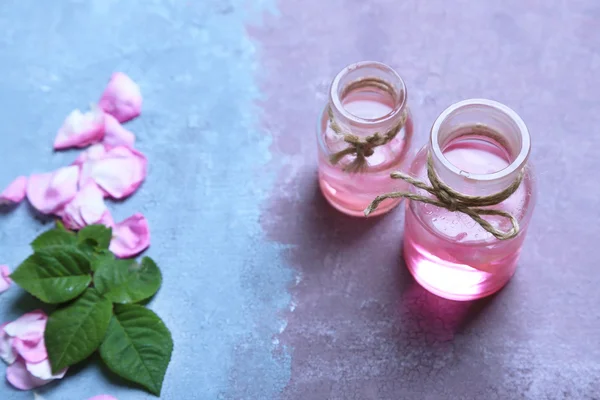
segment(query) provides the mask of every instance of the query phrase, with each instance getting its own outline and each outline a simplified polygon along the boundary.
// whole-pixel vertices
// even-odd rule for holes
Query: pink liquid
[[[332,165],[329,160],[329,155],[346,148],[348,144],[338,135],[328,128],[322,134],[327,153],[320,151],[319,158],[319,181],[322,192],[331,205],[344,213],[355,216],[364,216],[364,210],[376,196],[395,190],[406,190],[407,186],[404,182],[392,180],[389,175],[393,170],[404,169],[406,165],[408,146],[406,138],[412,137],[412,120],[409,116],[404,127],[392,141],[385,145],[376,147],[372,156],[368,157],[368,168],[366,172],[352,174],[342,170],[354,160],[355,156],[345,156],[337,165]],[[372,119],[388,115],[392,110],[392,105],[382,101],[380,97],[371,96],[363,92],[358,94],[348,96],[343,103],[346,110],[359,117]],[[372,215],[378,215],[388,211],[400,203],[401,200],[385,200]],[[327,126],[327,113],[323,117],[323,126]]]
[[[414,202],[407,202],[405,222],[404,257],[408,268],[417,281],[428,290],[442,297],[457,300],[471,300],[487,296],[501,289],[512,277],[516,269],[518,257],[524,240],[533,202],[532,182],[528,174],[518,190],[508,199],[494,208],[511,212],[519,220],[521,232],[516,238],[505,241],[497,240],[469,217],[464,214]],[[444,154],[449,161],[460,169],[473,173],[486,174],[500,171],[509,165],[508,156],[497,146],[482,140],[466,139],[453,143],[445,149]],[[425,155],[421,151],[411,171],[425,180]],[[510,223],[499,216],[484,217],[495,226],[503,230],[510,229]]]

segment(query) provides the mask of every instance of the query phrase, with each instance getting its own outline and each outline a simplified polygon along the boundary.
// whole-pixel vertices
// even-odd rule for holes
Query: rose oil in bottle
[[[411,143],[413,133],[413,122],[407,104],[407,93],[405,85],[400,76],[389,66],[376,62],[359,62],[343,69],[334,79],[330,89],[329,101],[320,118],[317,130],[317,136],[319,152],[319,181],[322,192],[331,205],[342,212],[354,216],[364,216],[363,211],[377,194],[387,191],[405,189],[407,184],[390,179],[390,173],[395,170],[408,168]],[[382,214],[390,210],[400,203],[401,199],[385,201],[374,214]],[[346,140],[367,144],[358,149]]]
[[[442,297],[457,300],[471,300],[487,296],[501,289],[513,276],[535,203],[535,192],[533,174],[528,162],[530,150],[530,138],[528,130],[523,121],[512,109],[491,100],[473,99],[454,104],[443,112],[434,123],[429,144],[419,151],[410,168],[409,174],[427,183],[427,156],[431,157],[436,174],[442,182],[458,192],[472,196],[489,196],[505,189],[523,173],[523,178],[517,190],[506,200],[489,208],[507,211],[517,219],[520,231],[513,239],[499,240],[472,219],[466,214],[412,200],[406,202],[404,242],[404,258],[408,268],[417,281],[428,290]],[[500,216],[484,216],[497,229],[508,231],[511,227],[510,221]],[[424,195],[425,191],[411,186],[409,191]]]

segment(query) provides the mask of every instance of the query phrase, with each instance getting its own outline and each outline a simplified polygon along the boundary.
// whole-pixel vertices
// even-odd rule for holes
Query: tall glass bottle
[[[410,168],[410,174],[429,185],[427,169],[428,157],[439,180],[452,189],[468,196],[489,196],[502,191],[517,183],[519,187],[507,199],[496,205],[480,208],[506,211],[518,221],[518,234],[510,239],[499,240],[467,214],[413,200],[407,200],[404,239],[404,257],[408,268],[417,281],[428,290],[443,297],[456,300],[469,300],[484,297],[501,289],[513,275],[517,266],[517,262],[535,204],[535,193],[533,173],[528,163],[530,151],[530,135],[524,122],[512,109],[494,101],[479,99],[473,99],[457,103],[448,108],[439,116],[432,127],[429,144],[419,151]],[[494,228],[503,232],[510,232],[512,227],[510,218],[498,215],[482,215]],[[414,194],[432,197],[429,193],[411,185],[409,191]]]
[[[413,123],[407,104],[407,93],[405,85],[400,76],[389,66],[376,62],[367,61],[353,64],[343,69],[334,79],[330,88],[330,98],[319,120],[317,131],[319,154],[319,181],[322,192],[331,205],[344,213],[355,216],[364,216],[363,211],[377,194],[390,190],[407,188],[407,183],[390,180],[389,176],[392,171],[407,168],[411,141],[413,134]],[[402,199],[394,199],[383,202],[374,214],[382,214],[397,206]]]

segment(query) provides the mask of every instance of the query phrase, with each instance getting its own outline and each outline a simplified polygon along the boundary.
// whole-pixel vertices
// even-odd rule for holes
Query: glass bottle
[[[330,88],[329,101],[320,118],[317,129],[319,156],[319,179],[320,187],[325,197],[334,208],[353,216],[364,216],[363,211],[377,194],[387,191],[408,188],[406,183],[392,180],[388,177],[392,171],[407,168],[411,141],[413,134],[413,123],[407,104],[407,92],[403,80],[393,69],[382,63],[366,61],[353,64],[343,69],[334,79]],[[385,213],[399,204],[402,199],[391,199],[383,203],[373,215]],[[356,142],[364,144],[357,149]]]
[[[516,218],[519,228],[518,234],[511,239],[499,240],[466,214],[412,200],[406,202],[404,245],[404,257],[408,268],[417,281],[428,290],[440,296],[455,300],[471,300],[489,295],[501,289],[513,275],[535,203],[535,193],[533,173],[528,163],[530,151],[530,136],[525,123],[513,110],[495,101],[479,99],[472,99],[453,104],[439,116],[432,127],[429,144],[419,151],[410,168],[410,175],[428,184],[427,171],[427,157],[431,157],[432,165],[439,179],[450,188],[469,196],[490,196],[505,189],[518,180],[521,173],[522,180],[514,193],[500,203],[486,208],[506,211]],[[496,229],[506,232],[512,228],[510,219],[497,215],[487,215],[483,217]],[[431,196],[426,192],[411,185],[409,191],[414,194]]]

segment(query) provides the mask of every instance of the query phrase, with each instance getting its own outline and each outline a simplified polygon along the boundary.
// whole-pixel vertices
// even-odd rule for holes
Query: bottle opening
[[[377,130],[397,121],[405,107],[406,99],[406,89],[403,80],[391,67],[381,63],[368,61],[353,64],[343,69],[334,79],[330,91],[330,104],[333,112],[341,124],[360,130]]]
[[[530,152],[530,138],[528,130],[525,124],[518,114],[503,104],[491,100],[479,99],[471,99],[454,104],[443,112],[434,123],[431,134],[431,144],[432,154],[436,167],[444,175],[455,174],[479,181],[493,181],[517,174],[524,167]],[[493,164],[489,167],[470,165],[471,161],[481,164],[486,160]],[[485,160],[477,159],[482,156]]]
[[[461,170],[473,174],[491,174],[502,171],[509,166],[514,159],[511,156],[508,149],[501,143],[501,137],[499,133],[480,128],[466,128],[453,132],[456,136],[445,145],[442,150],[444,157],[453,165]]]
[[[376,120],[382,118],[391,113],[399,105],[398,96],[393,87],[386,82],[378,79],[370,78],[365,78],[360,80],[353,82],[344,89],[341,96],[343,106],[346,111],[359,118],[367,120]]]

